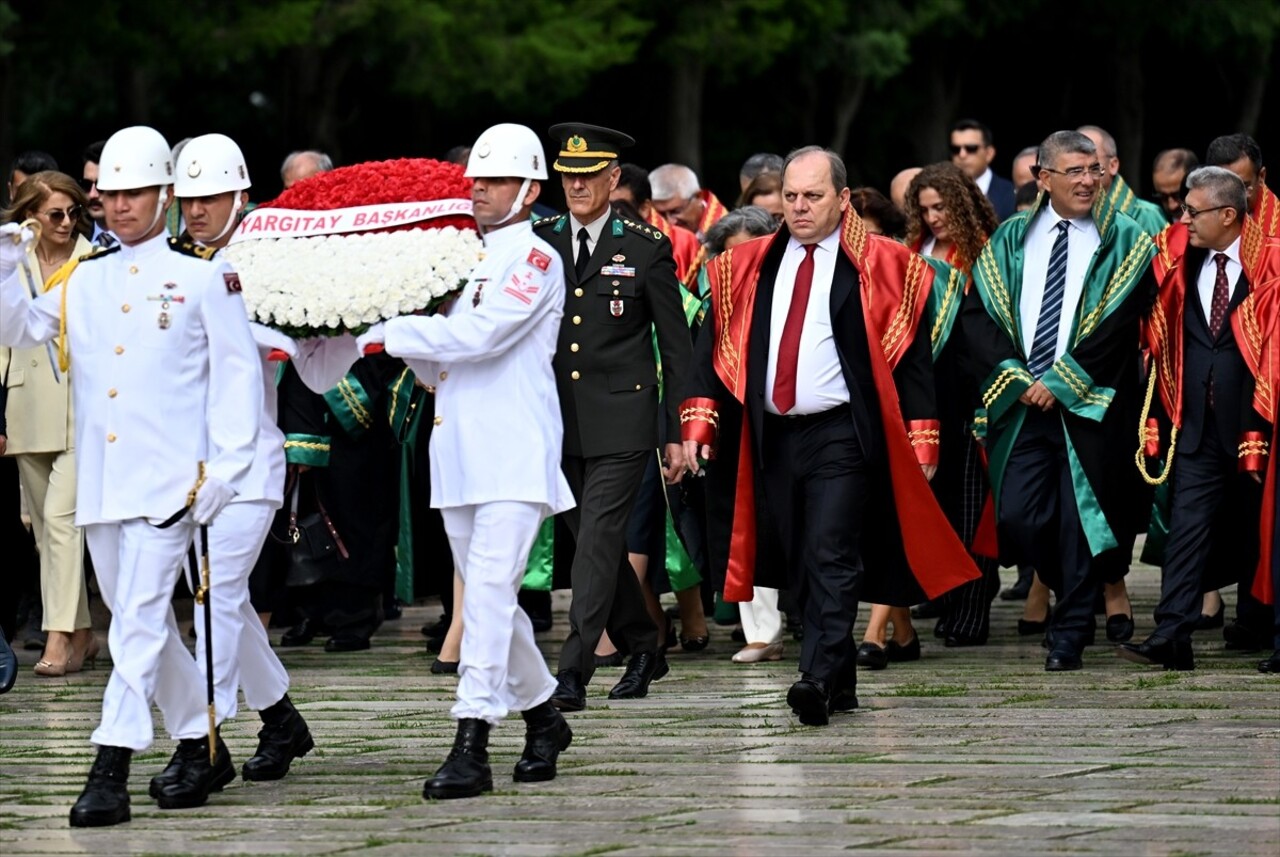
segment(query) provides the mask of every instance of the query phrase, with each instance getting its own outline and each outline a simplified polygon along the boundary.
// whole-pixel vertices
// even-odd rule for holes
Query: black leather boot
[[[110,746],[100,746],[85,788],[70,812],[70,827],[109,826],[131,821],[130,801],[127,786],[132,749]]]
[[[306,723],[287,695],[274,705],[259,712],[264,724],[258,734],[259,742],[256,752],[242,767],[242,776],[247,781],[281,780],[288,772],[292,761],[306,755],[314,746],[314,741]]]
[[[454,746],[446,760],[433,776],[424,784],[423,797],[429,799],[456,799],[476,796],[493,788],[487,750],[490,724],[482,719],[467,718],[459,720]]]
[[[210,764],[208,737],[181,740],[169,767],[157,779],[169,774],[155,789],[152,793],[161,809],[190,808],[204,805],[210,793],[221,789],[235,778],[235,770],[225,743],[218,734],[216,744],[216,754],[214,763]]]
[[[559,753],[569,747],[572,739],[572,732],[566,720],[557,708],[548,701],[521,713],[526,723],[526,740],[522,756],[515,766],[513,778],[518,782],[531,782],[548,781],[555,778],[557,771],[556,762]]]

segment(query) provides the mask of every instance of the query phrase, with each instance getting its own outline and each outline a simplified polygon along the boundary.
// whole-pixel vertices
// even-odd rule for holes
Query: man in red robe
[[[653,196],[653,203],[658,213],[676,224],[694,232],[700,241],[705,240],[706,231],[727,213],[727,209],[711,191],[701,188],[696,173],[688,166],[671,163],[655,168],[649,175]]]
[[[694,470],[699,456],[709,458],[716,439],[719,400],[735,399],[744,409],[726,601],[750,601],[755,580],[757,525],[763,542],[774,536],[785,556],[805,624],[798,680],[786,699],[803,724],[825,725],[831,713],[856,709],[856,663],[851,634],[860,594],[880,603],[911,604],[976,578],[979,574],[930,493],[928,482],[937,466],[938,441],[929,335],[916,336],[932,285],[933,268],[898,242],[868,234],[860,217],[850,207],[845,168],[837,154],[808,146],[789,155],[783,172],[784,226],[778,233],[743,243],[717,257],[710,269],[714,321],[699,339],[693,378],[681,409],[682,435]]]

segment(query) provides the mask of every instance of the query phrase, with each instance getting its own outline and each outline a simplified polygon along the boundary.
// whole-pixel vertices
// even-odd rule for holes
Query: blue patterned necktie
[[[1068,252],[1068,235],[1069,223],[1064,220],[1056,224],[1059,233],[1055,239],[1048,263],[1042,302],[1036,329],[1035,341],[1028,360],[1028,369],[1033,377],[1038,378],[1052,366],[1058,337],[1065,287]]]

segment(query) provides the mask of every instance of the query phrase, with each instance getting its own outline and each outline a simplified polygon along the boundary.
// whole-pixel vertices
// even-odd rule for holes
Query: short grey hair
[[[821,153],[825,155],[829,162],[832,181],[837,192],[844,190],[847,186],[847,170],[841,157],[835,151],[815,145],[809,145],[792,150],[786,157],[783,168],[783,176],[794,160],[815,153]]]
[[[781,175],[784,164],[783,158],[779,155],[772,153],[757,153],[749,157],[743,164],[740,170],[740,179],[748,182],[765,172]]]
[[[1203,189],[1208,196],[1211,206],[1224,206],[1234,208],[1238,219],[1243,217],[1247,209],[1247,194],[1243,181],[1233,172],[1223,167],[1215,166],[1201,166],[1190,172],[1186,179],[1187,190]]]
[[[727,213],[706,232],[704,241],[710,254],[714,256],[724,252],[726,240],[744,231],[753,238],[773,234],[777,229],[778,225],[769,212],[762,207],[752,205],[739,208]]]
[[[326,172],[334,169],[333,160],[326,154],[316,150],[300,150],[292,152],[284,159],[280,171],[282,181],[284,181],[292,167],[301,159],[312,160],[317,172]]]
[[[1077,131],[1067,130],[1062,130],[1049,135],[1040,145],[1037,152],[1038,168],[1051,168],[1056,164],[1059,157],[1066,154],[1081,154],[1093,156],[1097,156],[1097,148],[1090,138]]]
[[[1116,142],[1113,136],[1100,126],[1090,124],[1081,126],[1075,130],[1087,135],[1090,131],[1101,139],[1103,146],[1103,150],[1100,155],[1110,158],[1118,157],[1118,152]]]
[[[664,200],[676,198],[690,199],[701,190],[697,174],[689,167],[683,164],[669,163],[657,167],[648,174],[652,192],[652,200]]]

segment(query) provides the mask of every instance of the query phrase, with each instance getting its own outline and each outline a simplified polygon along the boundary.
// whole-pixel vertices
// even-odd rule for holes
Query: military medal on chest
[[[169,311],[173,303],[185,303],[185,297],[166,291],[158,295],[148,296],[147,301],[158,301],[160,305],[160,311],[157,317],[157,325],[159,329],[166,330],[170,328],[172,323],[172,317]],[[165,289],[177,288],[176,283],[165,283]]]
[[[622,316],[624,311],[624,304],[622,299],[612,299],[610,302],[610,312],[613,317],[617,318]]]

